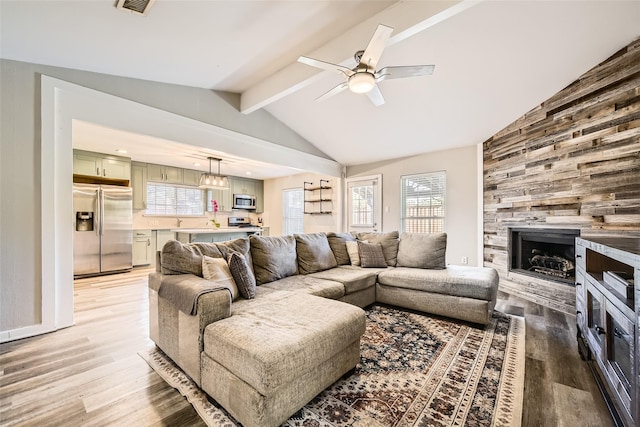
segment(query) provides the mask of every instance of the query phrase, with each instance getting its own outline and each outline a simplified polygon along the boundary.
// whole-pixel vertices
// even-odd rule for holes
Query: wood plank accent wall
[[[484,264],[497,269],[501,277],[502,290],[568,313],[575,314],[575,292],[571,286],[508,272],[508,228],[513,227],[567,228],[580,229],[583,236],[620,233],[640,235],[640,38],[586,73],[573,83],[483,143],[484,203]]]

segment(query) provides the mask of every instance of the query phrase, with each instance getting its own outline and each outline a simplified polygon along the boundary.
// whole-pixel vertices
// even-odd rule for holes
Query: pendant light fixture
[[[199,188],[218,189],[224,190],[229,189],[229,180],[227,176],[222,176],[220,173],[220,165],[221,159],[212,157],[208,157],[209,163],[209,172],[201,175],[199,183]],[[218,171],[217,175],[212,173],[212,169],[211,165],[214,160],[218,162]]]

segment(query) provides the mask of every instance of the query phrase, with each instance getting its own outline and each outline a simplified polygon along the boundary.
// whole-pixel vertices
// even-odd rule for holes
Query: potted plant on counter
[[[211,201],[214,218],[210,220],[212,223],[216,228],[220,228],[221,224],[216,220],[218,209],[219,211],[219,206],[217,200],[213,199]]]

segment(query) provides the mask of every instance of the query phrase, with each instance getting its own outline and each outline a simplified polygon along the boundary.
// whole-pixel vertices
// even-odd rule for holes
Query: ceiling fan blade
[[[298,62],[318,68],[325,70],[332,71],[336,71],[345,75],[349,78],[354,72],[354,71],[346,67],[340,65],[318,60],[303,56],[298,57]]]
[[[322,101],[330,97],[343,91],[348,88],[348,84],[347,82],[343,82],[324,94],[317,98],[316,101]]]
[[[377,106],[383,105],[385,102],[384,98],[380,90],[377,85],[374,85],[373,89],[366,94],[376,107]]]
[[[374,74],[377,82],[389,79],[422,76],[434,74],[433,73],[435,65],[421,65],[417,66],[392,66],[383,68]]]
[[[369,70],[375,70],[378,62],[389,38],[390,38],[393,28],[380,24],[369,42],[361,58],[360,63],[366,65]]]

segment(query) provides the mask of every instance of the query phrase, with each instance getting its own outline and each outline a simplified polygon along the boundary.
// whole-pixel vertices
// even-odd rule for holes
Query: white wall
[[[478,176],[477,147],[474,145],[461,148],[430,153],[399,159],[347,167],[347,178],[378,174],[382,174],[383,231],[400,230],[400,177],[406,175],[442,171],[446,171],[446,183],[445,230],[447,234],[447,264],[461,264],[462,257],[468,257],[469,265],[480,265],[481,261],[478,257],[479,235],[482,230],[478,230]]]
[[[49,331],[61,326],[68,326],[72,320],[72,305],[71,182],[72,167],[71,134],[72,120],[77,118],[117,128],[120,122],[127,122],[123,129],[176,140],[176,135],[191,134],[192,140],[185,142],[215,148],[216,140],[233,149],[251,151],[260,158],[278,156],[279,150],[284,150],[294,158],[300,155],[307,160],[298,160],[296,164],[323,165],[318,170],[342,170],[336,163],[326,159],[307,142],[267,113],[259,112],[244,117],[229,102],[229,98],[208,90],[183,87],[12,61],[1,59],[0,68],[0,244],[0,342]],[[68,85],[85,91],[63,89],[50,85],[45,89],[41,79],[44,74],[77,84]],[[232,135],[236,135],[243,129],[247,130],[245,137],[233,143]],[[120,108],[132,104],[138,106],[134,113]],[[104,102],[106,98],[115,99],[115,103]],[[120,97],[137,100],[132,102]],[[84,88],[96,88],[98,92]]]
[[[264,183],[264,192],[265,198],[264,205],[265,211],[262,215],[264,227],[269,227],[269,232],[271,236],[279,236],[283,234],[283,226],[282,222],[283,214],[283,190],[298,188],[302,188],[305,181],[314,183],[314,185],[318,185],[320,179],[330,180],[330,185],[333,190],[333,214],[315,215],[308,214],[304,216],[304,233],[325,232],[337,232],[341,231],[342,218],[343,212],[342,202],[343,198],[342,181],[339,177],[334,177],[326,175],[320,175],[309,173],[304,173],[291,176],[265,180]]]

